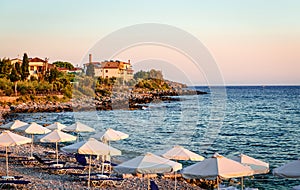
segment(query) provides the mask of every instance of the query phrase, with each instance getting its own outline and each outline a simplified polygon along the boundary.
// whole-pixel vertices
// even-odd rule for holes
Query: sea
[[[286,179],[277,177],[272,174],[273,169],[293,160],[300,158],[300,86],[237,86],[215,87],[198,86],[189,88],[207,92],[209,93],[204,95],[192,95],[175,97],[174,101],[163,101],[157,100],[145,105],[142,110],[122,110],[50,113],[23,113],[11,115],[10,119],[18,119],[28,122],[36,122],[40,124],[49,124],[57,121],[67,125],[79,121],[95,128],[97,132],[110,128],[129,134],[129,138],[119,141],[114,141],[109,144],[122,151],[122,156],[116,158],[122,161],[150,152],[154,152],[168,148],[174,145],[180,145],[207,158],[211,157],[216,152],[228,158],[242,153],[269,163],[271,173],[244,178],[244,184],[248,187],[263,189],[290,189],[294,186],[300,185],[300,179]],[[87,139],[90,134],[82,134],[82,139]],[[184,167],[194,162],[183,162]]]

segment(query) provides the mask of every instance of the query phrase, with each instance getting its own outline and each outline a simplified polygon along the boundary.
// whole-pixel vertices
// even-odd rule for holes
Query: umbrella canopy
[[[55,130],[58,129],[56,130],[61,130],[67,127],[66,125],[62,124],[59,122],[54,122],[54,123],[46,127],[47,129],[51,130]]]
[[[269,164],[260,160],[254,158],[243,154],[238,155],[240,156],[236,156],[231,159],[234,160],[238,162],[251,167],[251,168],[254,172],[254,174],[264,174],[269,172]]]
[[[91,138],[87,141],[84,141],[73,144],[62,148],[62,150],[66,152],[73,153],[85,154],[90,155],[89,173],[88,182],[88,188],[90,185],[90,181],[91,163],[91,155],[121,155],[121,151],[96,140],[96,139]]]
[[[32,124],[28,124],[21,127],[15,129],[16,131],[20,131],[24,132],[28,134],[46,134],[52,131],[34,122],[30,123]]]
[[[72,135],[65,133],[59,130],[55,130],[53,131],[42,138],[39,140],[42,142],[54,143],[57,142],[64,142],[75,141],[76,139],[76,137]]]
[[[56,154],[57,164],[58,162],[58,142],[64,142],[75,141],[76,139],[76,137],[72,135],[65,133],[59,130],[55,130],[53,131],[42,138],[40,140],[41,142],[56,143]]]
[[[62,129],[63,131],[70,132],[93,132],[96,130],[80,122],[75,122],[75,123]]]
[[[29,143],[32,141],[30,138],[24,137],[20,135],[18,135],[9,131],[3,131],[0,135],[0,146],[5,146],[3,147],[11,146],[20,145],[24,144]]]
[[[161,151],[154,153],[165,158],[175,160],[184,160],[201,161],[205,158],[193,152],[188,150],[181,146],[175,146],[171,148]]]
[[[273,174],[280,177],[289,178],[300,178],[300,158],[299,160],[295,160],[287,163],[273,170]]]
[[[253,170],[249,167],[241,164],[235,161],[229,159],[218,154],[216,154],[211,158],[205,159],[204,161],[194,164],[185,168],[184,168],[182,173],[184,178],[194,179],[201,178],[216,179],[217,177],[228,178],[232,178],[245,176],[249,176],[253,174]]]
[[[0,128],[5,129],[13,130],[17,128],[21,127],[28,124],[28,123],[23,122],[19,120],[15,120],[15,121],[10,122],[4,125],[1,125]]]
[[[114,167],[114,170],[118,173],[135,173],[148,174],[163,173],[176,171],[182,169],[182,164],[161,157],[153,154],[152,153],[148,153],[142,156],[139,156],[135,158],[118,165],[118,166]]]
[[[105,141],[116,141],[128,138],[129,136],[129,135],[119,131],[114,130],[110,128],[105,131],[106,132],[101,132],[97,133],[91,137]]]
[[[99,141],[93,138],[91,138],[87,141],[83,141],[67,146],[62,148],[63,151],[71,153],[76,153],[90,155],[110,155],[112,156],[117,155],[121,155],[121,151]]]
[[[52,131],[34,122],[30,123],[32,124],[28,124],[21,127],[14,129],[17,131],[21,131],[32,135],[32,140],[30,156],[32,157],[33,149],[32,151],[33,146],[34,134],[46,134]]]
[[[0,146],[4,146],[6,149],[6,174],[8,177],[8,159],[7,148],[8,146],[12,146],[24,144],[29,143],[32,141],[30,138],[24,137],[13,133],[9,131],[3,131],[0,135]]]

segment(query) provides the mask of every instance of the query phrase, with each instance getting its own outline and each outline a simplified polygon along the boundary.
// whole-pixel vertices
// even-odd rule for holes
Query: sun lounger
[[[124,180],[123,178],[109,177],[104,177],[102,178],[91,178],[90,181],[92,185],[92,186],[96,187],[100,187],[98,188],[105,186],[103,185],[107,185],[117,187],[121,187],[123,184]]]
[[[33,157],[40,163],[44,165],[49,165],[47,166],[55,164],[59,164],[65,165],[66,162],[59,161],[58,163],[56,161],[52,160],[47,160],[49,159],[45,160],[41,159],[38,155],[34,154],[33,153]]]
[[[72,173],[71,175],[77,176],[82,179],[83,179],[87,178],[89,174],[87,173]],[[91,173],[90,176],[94,177],[92,176],[104,175],[108,176],[111,174],[107,173],[102,173],[104,174],[100,173]]]
[[[68,166],[58,167],[52,166],[51,167],[43,168],[46,169],[50,170],[52,173],[59,174],[77,174],[75,173],[81,174],[85,171],[86,167],[82,166]]]

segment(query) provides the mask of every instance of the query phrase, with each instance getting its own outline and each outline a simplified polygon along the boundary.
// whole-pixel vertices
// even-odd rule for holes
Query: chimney
[[[129,65],[130,64],[130,60],[128,60]]]
[[[89,63],[92,63],[92,54],[89,54]]]

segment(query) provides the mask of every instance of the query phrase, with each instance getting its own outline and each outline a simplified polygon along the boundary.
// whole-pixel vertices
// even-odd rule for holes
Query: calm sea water
[[[148,109],[131,111],[125,110],[97,111],[74,113],[47,113],[17,114],[16,117],[27,122],[35,121],[42,124],[58,121],[68,125],[76,121],[80,121],[89,125],[100,131],[111,128],[130,134],[130,138],[117,142],[112,142],[111,145],[121,150],[124,156],[118,159],[128,159],[147,152],[154,152],[175,145],[181,145],[208,158],[212,156],[215,152],[228,157],[243,153],[270,163],[271,170],[291,160],[300,158],[300,86],[252,86],[250,87],[226,87],[226,95],[214,99],[214,90],[207,87],[195,87],[199,90],[210,92],[210,94],[197,96],[180,96],[181,101],[165,102],[158,101],[148,104]],[[257,176],[253,179],[245,179],[246,186],[262,189],[287,189],[300,184],[300,180],[278,178],[270,174]]]

